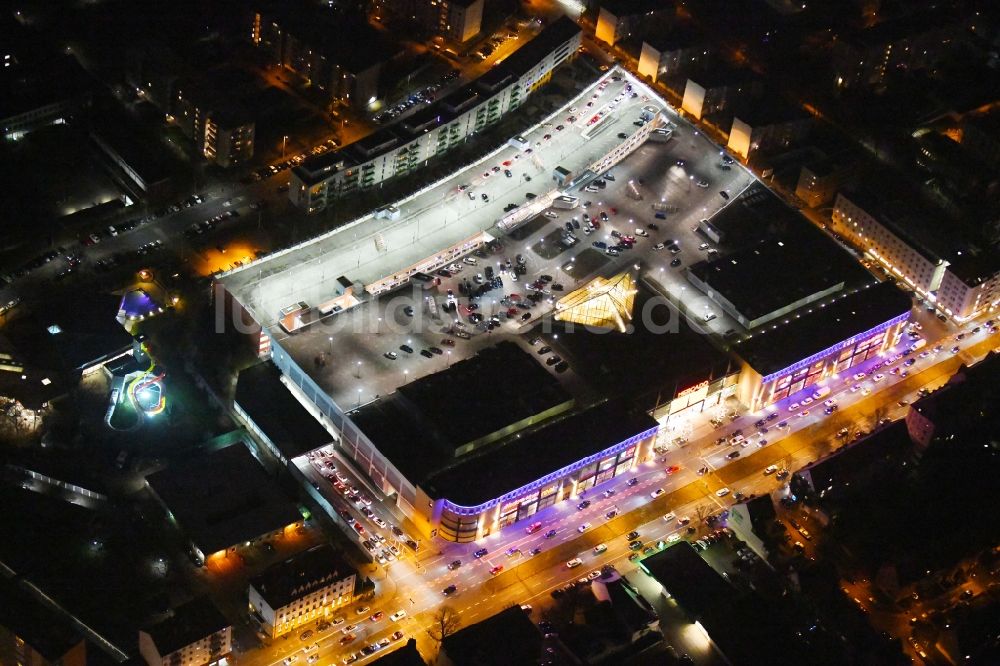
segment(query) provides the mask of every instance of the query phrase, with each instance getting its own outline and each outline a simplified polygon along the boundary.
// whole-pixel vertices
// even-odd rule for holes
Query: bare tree
[[[869,430],[874,430],[882,419],[887,418],[889,414],[889,407],[883,404],[879,404],[879,406],[874,409],[870,417],[871,421],[870,422]]]
[[[700,505],[695,509],[697,517],[699,523],[703,523],[706,518],[710,515],[711,511],[710,507],[704,505]]]
[[[458,612],[450,606],[445,605],[440,607],[432,617],[431,624],[426,631],[439,645],[447,637],[453,634],[459,629],[461,622]]]

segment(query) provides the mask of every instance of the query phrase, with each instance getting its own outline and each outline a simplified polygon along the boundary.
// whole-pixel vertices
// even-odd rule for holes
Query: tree
[[[439,644],[447,637],[453,634],[459,629],[461,622],[458,612],[450,606],[445,605],[440,607],[432,617],[431,623],[426,632]]]
[[[889,407],[883,404],[881,404],[874,409],[870,417],[871,420],[869,430],[873,430],[878,427],[879,422],[883,419],[888,417],[889,413]]]

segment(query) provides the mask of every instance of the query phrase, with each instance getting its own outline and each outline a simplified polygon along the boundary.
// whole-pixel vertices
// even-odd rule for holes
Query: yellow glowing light
[[[558,301],[555,308],[555,319],[601,328],[612,328],[624,332],[631,319],[636,291],[634,279],[630,273],[624,272],[611,278],[597,277],[583,287],[568,294]]]

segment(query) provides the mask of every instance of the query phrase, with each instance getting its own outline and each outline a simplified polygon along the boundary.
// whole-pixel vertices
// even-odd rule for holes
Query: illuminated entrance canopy
[[[631,320],[636,291],[634,277],[628,272],[624,272],[610,278],[598,277],[579,289],[571,292],[557,302],[555,310],[555,319],[601,328],[610,328],[625,332],[628,324]]]

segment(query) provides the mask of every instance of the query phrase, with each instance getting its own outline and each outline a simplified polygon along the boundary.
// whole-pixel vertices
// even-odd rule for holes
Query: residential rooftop
[[[741,101],[736,103],[729,112],[733,116],[753,127],[775,125],[797,121],[805,121],[813,117],[801,107],[782,98],[779,94],[772,90],[766,92],[759,99],[752,102]]]
[[[207,556],[239,543],[249,541],[302,520],[295,504],[284,496],[244,444],[240,442],[206,455],[188,459],[147,477],[147,483],[166,506],[193,543]]]
[[[689,22],[681,22],[673,21],[668,23],[661,29],[654,30],[642,38],[643,41],[662,53],[704,45],[707,51],[709,43],[702,32],[698,30]]]
[[[441,642],[441,650],[453,664],[483,666],[509,666],[513,664],[531,664],[536,662],[542,650],[542,635],[524,610],[515,605],[473,625],[466,627],[447,637]]]
[[[760,81],[759,77],[752,70],[735,67],[723,61],[715,61],[707,68],[687,76],[690,80],[708,90],[719,87],[733,87]]]
[[[264,361],[241,371],[238,376],[234,402],[253,422],[284,456],[289,460],[331,442],[334,438],[294,396],[281,380],[281,371],[270,361]]]
[[[357,571],[352,567],[328,544],[320,544],[269,567],[262,573],[250,581],[250,585],[256,590],[272,609],[282,608],[291,602],[316,589],[324,587],[353,575],[357,576]]]
[[[935,263],[943,260],[949,263],[948,270],[970,285],[974,285],[1000,271],[1000,254],[974,229],[963,221],[951,221],[943,212],[932,209],[917,209],[907,200],[896,198],[889,200],[868,188],[854,187],[841,192],[843,196],[867,212],[926,259]]]
[[[674,10],[661,0],[604,0],[599,3],[601,9],[605,9],[618,17],[645,14],[656,11]]]
[[[402,646],[387,653],[382,652],[382,656],[370,663],[370,666],[427,666],[427,662],[422,657],[416,647],[416,640],[410,637]]]
[[[396,55],[399,51],[382,32],[376,29],[360,18],[345,21],[343,14],[335,14],[317,3],[300,0],[263,3],[262,11],[267,19],[278,23],[283,32],[290,34],[303,47],[318,52],[333,64],[346,69],[353,74],[357,74],[371,67],[387,61]]]
[[[902,461],[913,448],[913,444],[907,432],[906,421],[899,419],[859,440],[841,448],[825,457],[806,466],[795,472],[796,476],[810,481],[812,486],[821,496],[827,491],[843,484],[849,484],[881,464]]]
[[[913,403],[911,409],[933,422],[937,432],[953,433],[965,429],[969,424],[983,423],[985,419],[993,418],[995,412],[992,408],[1000,398],[1000,389],[996,380],[1000,373],[1000,353],[994,351],[989,353],[978,363],[960,368],[946,385]]]
[[[567,17],[562,17],[545,28],[533,39],[493,67],[478,79],[455,90],[400,122],[381,129],[370,135],[339,150],[307,159],[294,168],[297,177],[307,184],[312,185],[323,181],[333,172],[361,164],[397,146],[407,143],[435,127],[447,124],[463,113],[471,105],[515,81],[528,72],[548,53],[580,32],[580,28]]]
[[[759,332],[746,337],[735,344],[734,351],[759,373],[766,377],[814,355],[825,352],[846,340],[860,335],[896,318],[907,318],[912,307],[910,297],[890,282],[871,282],[864,286],[839,293],[829,300],[811,305],[804,311],[799,311],[780,321],[766,326]]]
[[[231,626],[230,622],[222,615],[211,600],[207,596],[191,600],[173,609],[169,618],[143,630],[153,639],[159,654],[165,656]]]
[[[20,638],[50,663],[58,663],[72,649],[84,640],[64,615],[44,604],[35,596],[26,591],[19,582],[5,576],[0,578],[0,626]]]
[[[910,13],[902,17],[883,21],[872,26],[847,35],[842,35],[840,39],[854,45],[867,48],[878,48],[904,40],[911,39],[942,28],[957,27],[959,23],[954,12],[943,7],[937,9],[921,12]]]
[[[505,83],[516,81],[539,65],[542,59],[558,47],[572,39],[581,33],[581,28],[572,20],[564,15],[545,27],[538,35],[505,58],[479,78],[479,82],[486,90],[495,90],[501,82]]]
[[[677,602],[690,616],[693,620],[698,620],[713,609],[721,600],[735,597],[736,590],[728,583],[699,555],[690,542],[682,540],[639,561],[639,566],[650,574]]]
[[[740,664],[768,663],[777,666],[797,666],[803,663],[841,663],[833,659],[818,659],[811,649],[811,644],[822,640],[801,631],[802,623],[813,621],[791,604],[778,599],[765,599],[756,592],[744,592],[733,587],[702,558],[689,542],[681,541],[640,561],[640,566],[651,574],[694,622],[699,622],[729,663]]]

